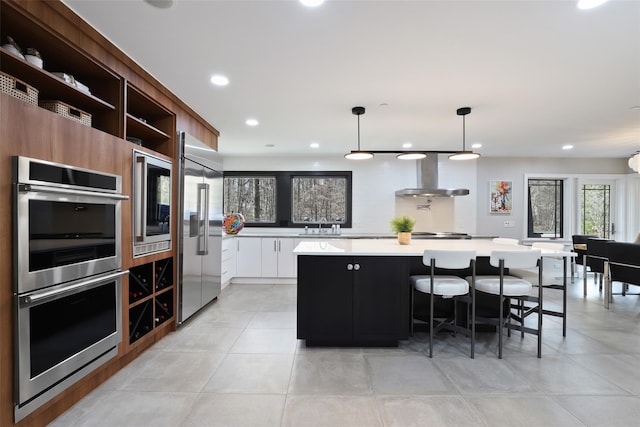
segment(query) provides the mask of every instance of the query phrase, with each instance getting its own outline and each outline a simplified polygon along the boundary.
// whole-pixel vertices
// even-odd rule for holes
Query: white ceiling
[[[415,150],[459,150],[462,145],[462,118],[456,115],[457,107],[473,107],[466,119],[467,149],[472,142],[481,142],[483,156],[588,157],[627,157],[640,149],[640,107],[640,74],[640,0],[614,0],[594,10],[577,10],[574,0],[550,1],[369,1],[329,0],[319,8],[306,8],[294,0],[231,1],[175,0],[170,8],[160,9],[142,1],[64,0],[71,8],[136,61],[220,131],[220,152],[227,155],[341,155],[357,147],[357,118],[350,112],[353,106],[363,105],[368,110],[360,119],[362,149],[400,150],[402,142],[411,141]],[[231,82],[227,87],[214,87],[208,80],[213,73],[227,74]],[[243,123],[251,116],[261,121],[254,129]],[[561,151],[562,144],[574,144],[573,151]],[[309,149],[310,142],[318,142],[321,148]]]

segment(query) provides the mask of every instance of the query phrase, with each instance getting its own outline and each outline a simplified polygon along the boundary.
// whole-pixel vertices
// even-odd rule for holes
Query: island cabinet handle
[[[354,270],[357,271],[360,269],[360,265],[356,263],[354,266]]]
[[[347,269],[348,271],[352,271],[354,268],[353,264],[347,264]]]

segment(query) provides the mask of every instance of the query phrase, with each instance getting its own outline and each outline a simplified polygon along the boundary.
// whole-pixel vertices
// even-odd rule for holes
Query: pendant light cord
[[[463,151],[466,151],[465,137],[466,133],[466,115],[463,115]]]
[[[360,125],[359,118],[360,120],[360,115],[358,115],[357,118],[357,128],[358,146],[358,151],[362,151],[360,149]]]

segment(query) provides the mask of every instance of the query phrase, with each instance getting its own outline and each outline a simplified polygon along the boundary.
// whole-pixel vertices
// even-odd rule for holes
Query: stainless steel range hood
[[[448,197],[469,195],[469,189],[444,189],[438,187],[438,161],[437,154],[430,154],[425,159],[417,161],[417,175],[419,188],[407,188],[396,191],[394,195],[401,197]]]

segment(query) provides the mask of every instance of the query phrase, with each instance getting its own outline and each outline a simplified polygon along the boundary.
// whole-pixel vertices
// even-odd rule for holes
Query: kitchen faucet
[[[323,222],[326,223],[327,221],[326,217],[321,217],[318,224],[319,228],[319,233],[323,233],[324,232],[322,228],[322,224]]]

